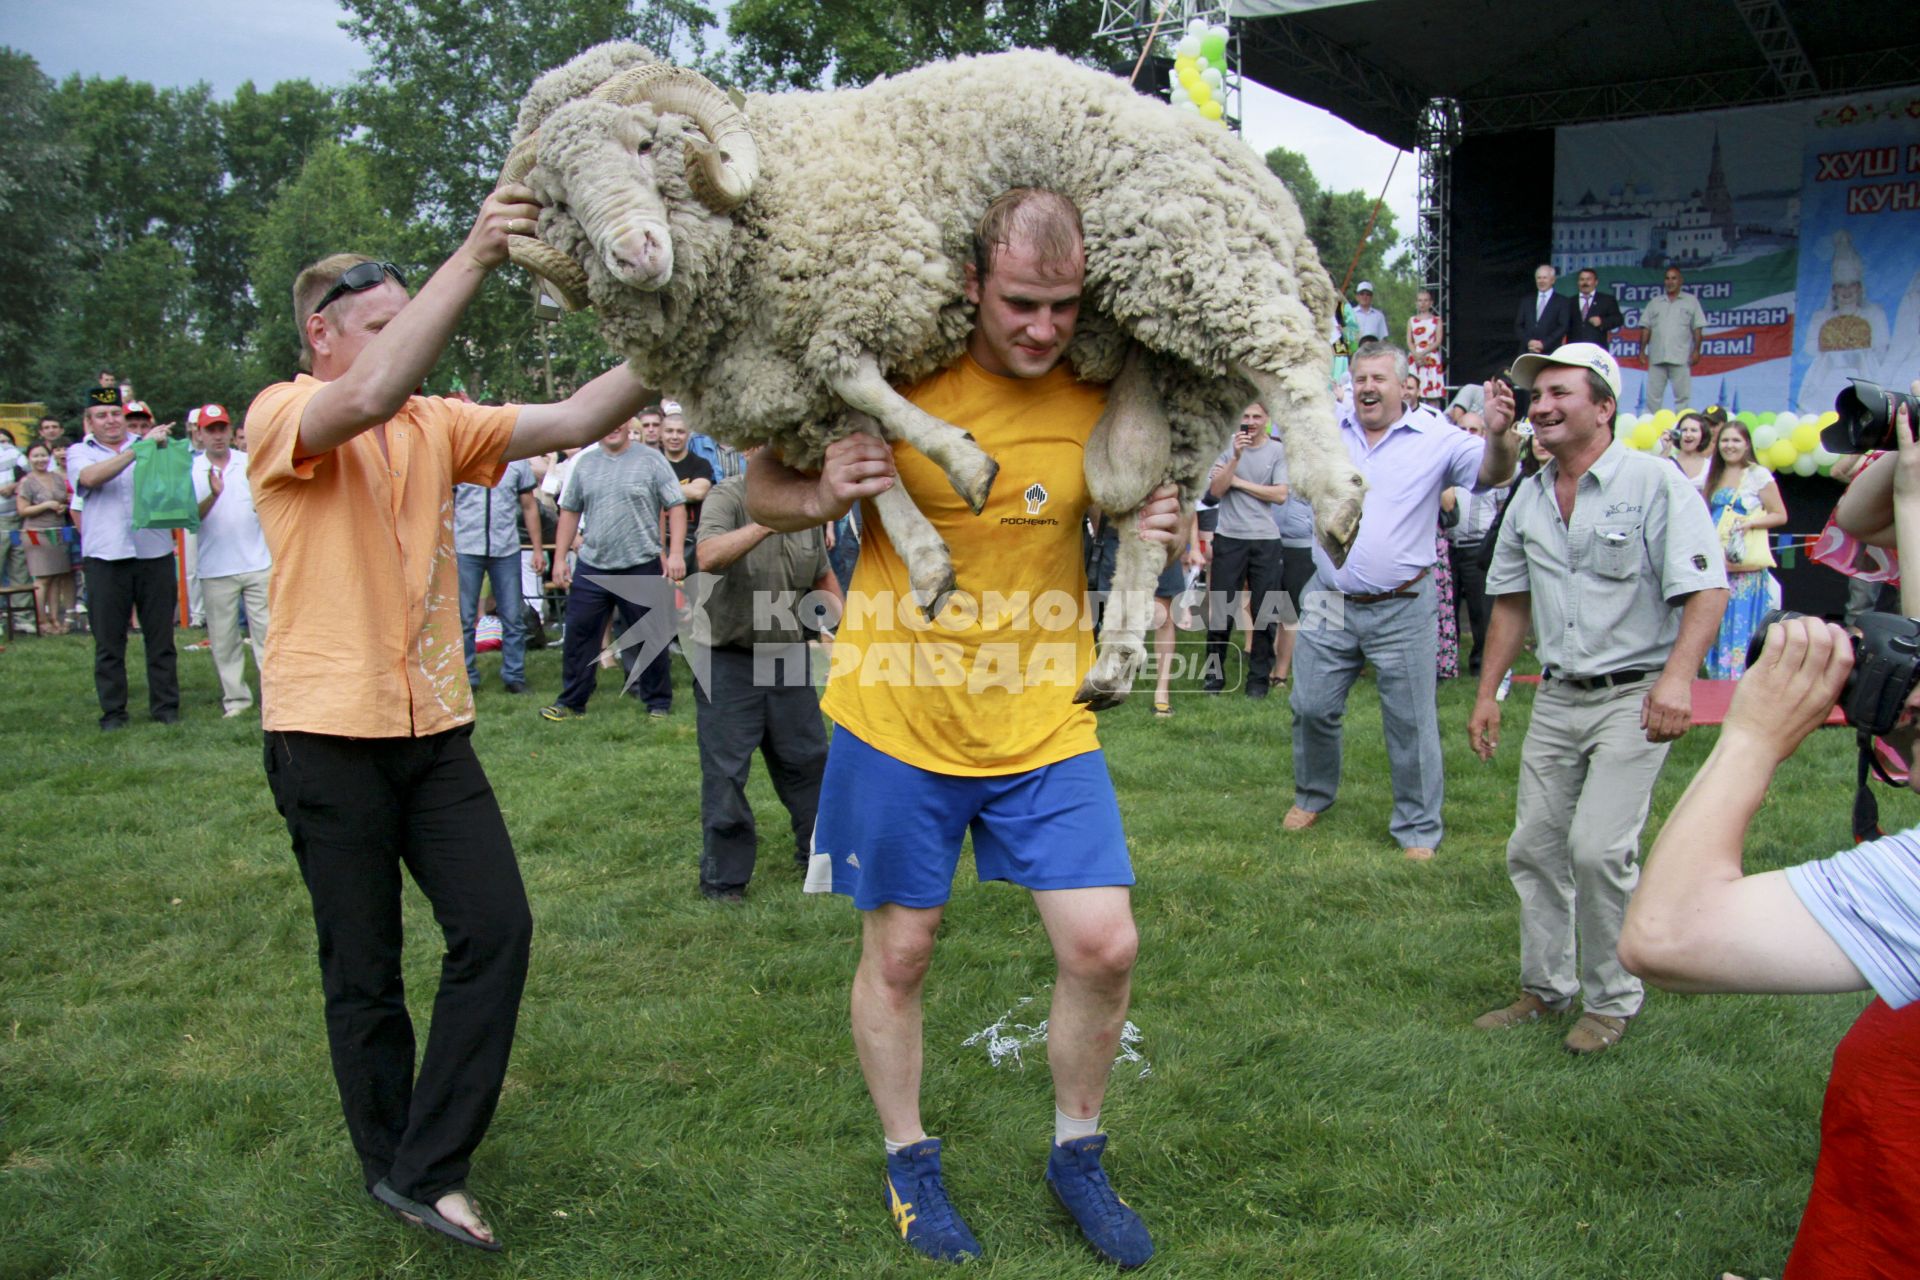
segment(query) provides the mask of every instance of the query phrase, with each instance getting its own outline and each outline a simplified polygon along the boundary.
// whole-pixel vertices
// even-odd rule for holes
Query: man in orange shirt
[[[410,300],[398,268],[353,254],[335,254],[304,269],[292,289],[307,375],[263,389],[247,413],[254,504],[273,559],[270,630],[261,682],[266,774],[313,902],[332,1065],[368,1192],[409,1219],[483,1250],[500,1248],[463,1189],[472,1156],[492,1117],[506,1070],[529,953],[532,920],[508,832],[470,740],[473,712],[465,665],[450,508],[455,483],[496,484],[507,461],[588,443],[632,415],[650,396],[628,365],[612,369],[559,404],[493,407],[415,394],[487,276],[506,259],[508,234],[531,234],[539,210],[527,188],[507,185],[488,198],[465,242]],[[400,971],[402,861],[431,903],[447,944],[419,1075]]]
[[[888,1208],[905,1243],[927,1256],[958,1261],[982,1250],[944,1192],[939,1140],[925,1135],[920,1114],[922,988],[964,836],[971,830],[977,874],[1031,889],[1058,963],[1047,1038],[1057,1108],[1046,1178],[1098,1253],[1124,1267],[1143,1264],[1154,1252],[1147,1229],[1104,1180],[1098,1114],[1125,1020],[1137,940],[1129,899],[1133,878],[1115,796],[1089,711],[1072,697],[1092,658],[1092,634],[1073,616],[1086,605],[1080,529],[1089,503],[1084,447],[1106,404],[1106,388],[1078,381],[1062,359],[1072,338],[1086,269],[1078,208],[1055,192],[1021,188],[999,197],[982,217],[966,272],[967,296],[979,309],[964,357],[905,392],[918,407],[968,430],[1000,465],[999,483],[976,518],[926,457],[858,433],[832,444],[819,476],[796,472],[762,450],[747,469],[751,518],[782,531],[835,521],[855,503],[902,484],[951,549],[957,580],[978,597],[978,609],[944,609],[931,629],[906,620],[914,605],[905,565],[877,519],[870,522],[836,644],[824,709],[834,722],[806,888],[849,894],[863,914],[862,952],[852,991],[853,1036],[886,1143]],[[1144,537],[1170,546],[1181,539],[1175,489],[1159,488],[1138,519]]]

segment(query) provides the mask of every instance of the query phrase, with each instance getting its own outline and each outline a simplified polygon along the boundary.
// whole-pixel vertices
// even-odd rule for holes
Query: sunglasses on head
[[[357,293],[376,287],[389,274],[403,289],[407,286],[404,277],[396,265],[390,262],[363,262],[350,267],[342,274],[314,308],[312,313],[317,314],[345,293],[352,292]]]

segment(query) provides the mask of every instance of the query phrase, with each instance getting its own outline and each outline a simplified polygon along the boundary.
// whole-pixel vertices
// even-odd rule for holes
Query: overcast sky
[[[222,98],[250,78],[263,89],[281,80],[303,78],[324,84],[341,84],[367,65],[364,53],[339,26],[345,11],[333,0],[53,0],[0,0],[0,43],[30,53],[48,75],[60,80],[73,73],[145,80],[160,86],[185,86],[204,81]],[[1261,153],[1281,144],[1305,155],[1324,186],[1337,190],[1359,189],[1376,196],[1394,161],[1394,148],[1315,108],[1249,83],[1243,96],[1246,138]],[[1387,198],[1403,238],[1412,232],[1417,170],[1412,154],[1402,158]]]

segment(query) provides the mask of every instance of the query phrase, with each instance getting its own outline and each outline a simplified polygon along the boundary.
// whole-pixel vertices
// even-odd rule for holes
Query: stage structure
[[[1557,222],[1552,177],[1557,142],[1574,126],[1870,95],[1920,84],[1920,14],[1912,0],[1706,0],[1682,7],[1663,0],[1618,0],[1602,8],[1552,8],[1521,0],[1230,0],[1241,73],[1287,95],[1321,107],[1395,146],[1418,150],[1421,194],[1414,240],[1423,282],[1436,291],[1448,316],[1449,368],[1473,376],[1503,363],[1515,304],[1533,263],[1547,256]],[[1695,181],[1703,195],[1712,173],[1704,158]],[[1810,129],[1819,114],[1811,109],[1801,119]]]
[[[1100,21],[1095,36],[1115,40],[1127,54],[1127,64],[1121,74],[1129,73],[1151,35],[1156,45],[1141,68],[1136,90],[1167,97],[1169,72],[1173,57],[1172,49],[1196,18],[1211,27],[1228,27],[1222,124],[1239,133],[1241,118],[1241,57],[1238,25],[1230,22],[1230,5],[1223,0],[1102,0]]]
[[[1709,317],[1691,399],[1761,416],[1818,411],[1851,376],[1902,384],[1920,374],[1920,10],[1912,0],[1615,0],[1606,6],[1546,7],[1529,0],[1231,0],[1242,75],[1329,111],[1394,146],[1418,150],[1420,203],[1415,234],[1421,273],[1447,319],[1449,381],[1477,380],[1509,365],[1516,351],[1515,318],[1537,262],[1597,268],[1626,315],[1611,344],[1626,381],[1623,409],[1646,412],[1640,307],[1658,293],[1665,268],[1678,266]],[[1778,570],[1790,608],[1837,613],[1841,579],[1798,554]],[[1823,477],[1790,470],[1779,474],[1794,532],[1819,530],[1839,489]]]

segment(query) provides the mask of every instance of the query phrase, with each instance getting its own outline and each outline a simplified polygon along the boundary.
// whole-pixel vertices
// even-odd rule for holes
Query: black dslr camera
[[[1872,736],[1884,735],[1896,726],[1906,701],[1920,681],[1920,620],[1887,613],[1872,612],[1861,615],[1852,638],[1854,665],[1838,701],[1848,724]],[[1796,612],[1775,609],[1764,616],[1749,646],[1748,666],[1759,662],[1769,626],[1803,616]]]
[[[1851,635],[1854,664],[1837,702],[1847,722],[1856,731],[1857,773],[1851,832],[1856,842],[1875,839],[1884,833],[1879,829],[1877,803],[1867,784],[1870,773],[1891,785],[1897,785],[1874,751],[1874,737],[1886,734],[1898,724],[1907,699],[1920,682],[1920,620],[1887,613],[1872,612],[1861,615]],[[1803,616],[1795,612],[1775,609],[1763,617],[1748,650],[1749,668],[1760,659],[1769,626]]]
[[[1899,407],[1904,404],[1908,408],[1910,422],[1920,426],[1920,398],[1858,379],[1836,397],[1835,407],[1839,419],[1822,430],[1820,437],[1822,445],[1831,452],[1853,454],[1896,447],[1893,435],[1893,422]]]

